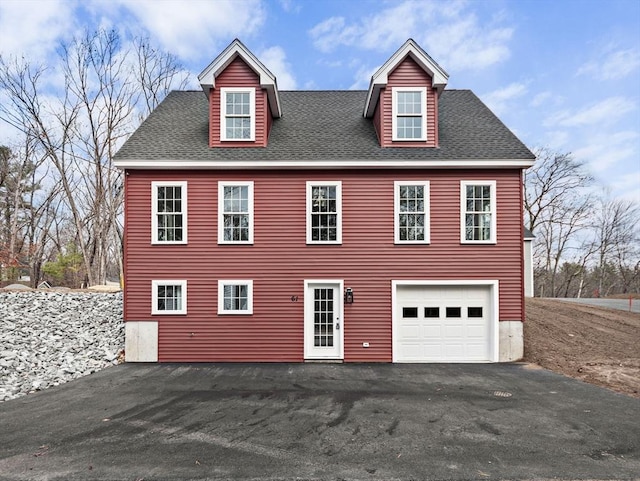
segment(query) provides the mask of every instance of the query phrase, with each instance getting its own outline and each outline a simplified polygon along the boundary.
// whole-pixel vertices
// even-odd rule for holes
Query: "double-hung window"
[[[152,314],[187,314],[187,280],[152,280]]]
[[[255,140],[255,88],[232,88],[221,88],[221,126],[220,128],[222,141],[251,141]]]
[[[307,218],[306,227],[308,244],[340,244],[342,241],[342,205],[341,182],[336,180],[335,182],[307,182],[306,206],[307,214]]]
[[[218,283],[218,314],[253,314],[253,280],[220,280]]]
[[[394,87],[392,90],[392,140],[397,141],[423,141],[427,140],[426,133],[426,87]]]
[[[221,244],[253,244],[253,182],[225,182],[218,182],[218,242]]]
[[[395,227],[394,240],[396,244],[413,243],[421,243],[426,244],[430,242],[429,216],[429,181],[397,181],[394,183]]]
[[[187,244],[187,182],[166,182],[152,182],[152,244]]]
[[[496,226],[496,181],[461,181],[461,243],[482,243],[491,244],[496,243],[497,239]]]

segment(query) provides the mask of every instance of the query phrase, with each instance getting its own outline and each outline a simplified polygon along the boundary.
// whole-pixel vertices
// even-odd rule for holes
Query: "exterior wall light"
[[[344,296],[344,300],[345,304],[352,304],[354,301],[354,297],[353,292],[351,288],[346,288],[346,290]]]

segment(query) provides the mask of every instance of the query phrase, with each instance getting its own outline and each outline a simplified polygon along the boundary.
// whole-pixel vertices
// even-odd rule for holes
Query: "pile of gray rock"
[[[124,344],[124,326],[122,312],[122,293],[59,292],[45,291],[0,291],[0,401],[4,401],[66,382],[116,364],[122,360]]]

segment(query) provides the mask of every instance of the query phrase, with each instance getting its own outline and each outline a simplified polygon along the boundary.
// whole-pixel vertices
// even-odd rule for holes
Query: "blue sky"
[[[543,146],[559,152],[571,152],[576,159],[586,162],[599,182],[614,194],[640,202],[640,0],[482,0],[468,1],[390,0],[245,0],[0,0],[0,54],[21,56],[35,63],[48,63],[59,43],[88,28],[118,28],[124,36],[147,35],[159,46],[176,55],[193,75],[193,88],[197,88],[196,77],[235,37],[239,37],[277,77],[279,89],[366,89],[371,75],[408,37],[415,39],[449,74],[448,88],[472,89],[530,148]],[[10,130],[0,125],[0,143],[7,143]]]

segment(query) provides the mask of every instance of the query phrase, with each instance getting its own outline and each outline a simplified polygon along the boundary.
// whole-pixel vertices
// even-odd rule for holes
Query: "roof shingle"
[[[445,90],[439,100],[439,148],[380,148],[371,119],[363,118],[362,113],[367,91],[280,91],[283,116],[274,120],[267,148],[209,148],[208,143],[208,101],[203,91],[172,91],[131,136],[115,156],[116,160],[154,161],[161,160],[220,161],[224,160],[249,161],[391,160],[395,159],[418,160],[493,160],[497,159],[534,160],[534,155],[470,90]]]

